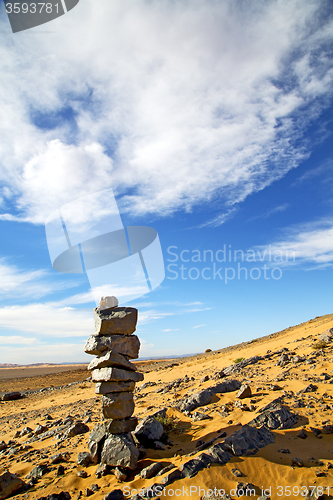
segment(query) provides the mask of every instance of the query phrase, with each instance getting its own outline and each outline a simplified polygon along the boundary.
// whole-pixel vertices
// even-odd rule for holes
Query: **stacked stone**
[[[114,297],[101,297],[100,306],[94,309],[95,333],[88,338],[84,349],[86,353],[98,356],[87,366],[92,374],[92,381],[96,383],[95,393],[102,396],[103,415],[107,421],[108,434],[125,434],[133,431],[137,424],[137,419],[132,416],[134,409],[133,393],[136,382],[143,380],[143,374],[137,372],[137,367],[128,360],[138,358],[140,342],[137,336],[133,334],[136,329],[138,310],[131,307],[118,307],[118,300]]]

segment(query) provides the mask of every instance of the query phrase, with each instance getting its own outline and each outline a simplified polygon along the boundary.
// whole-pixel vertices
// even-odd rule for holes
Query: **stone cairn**
[[[132,334],[136,329],[138,310],[131,307],[118,307],[118,300],[114,297],[101,297],[100,306],[94,309],[95,333],[88,338],[84,351],[97,357],[91,361],[88,367],[92,374],[92,381],[96,383],[95,393],[102,396],[102,402],[104,422],[96,426],[90,435],[88,443],[88,448],[93,462],[118,467],[136,468],[139,452],[133,440],[131,433],[137,426],[137,419],[133,417],[134,407],[133,393],[136,382],[143,380],[143,374],[138,372],[136,366],[128,360],[138,358],[140,342],[137,336]]]

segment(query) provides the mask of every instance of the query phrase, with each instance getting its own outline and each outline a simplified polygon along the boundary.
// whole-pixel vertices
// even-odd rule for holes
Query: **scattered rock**
[[[133,433],[137,440],[144,445],[146,445],[153,441],[159,440],[162,436],[164,432],[164,429],[161,423],[157,421],[154,417],[148,416],[141,421],[138,425]]]
[[[250,386],[248,385],[242,385],[239,391],[236,395],[236,398],[242,399],[251,397],[252,396],[252,392]]]
[[[19,392],[11,392],[3,394],[2,399],[2,401],[8,401],[20,399],[24,396]]]
[[[206,414],[202,412],[195,411],[192,415],[193,422],[202,421],[200,420],[210,419],[211,417]]]
[[[90,430],[88,426],[82,422],[76,422],[76,423],[69,427],[69,429],[64,433],[64,437],[67,438],[73,437],[77,435],[89,432],[89,430]]]
[[[226,451],[230,451],[236,456],[247,454],[247,455],[256,453],[258,449],[266,446],[274,442],[274,435],[264,426],[259,429],[255,429],[249,425],[244,425],[241,429],[235,432],[230,436],[226,438],[223,444]]]
[[[292,458],[291,462],[291,466],[303,467],[303,461],[299,458],[295,457],[293,458]]]
[[[231,469],[232,474],[237,477],[241,477],[243,476],[242,472],[237,469]]]
[[[147,467],[142,470],[140,474],[141,478],[145,479],[149,479],[156,476],[163,468],[163,464],[159,462],[156,462]]]
[[[211,392],[209,389],[205,389],[201,391],[194,394],[188,398],[181,404],[180,409],[181,411],[186,412],[190,412],[194,410],[198,407],[206,405],[210,403],[211,401]]]
[[[4,500],[13,494],[22,490],[25,486],[25,482],[17,476],[7,471],[0,476],[0,500]]]
[[[250,426],[260,426],[262,425],[268,428],[273,430],[280,429],[288,429],[297,423],[298,417],[294,414],[289,411],[286,407],[282,406],[277,403],[275,403],[267,406],[261,414],[251,421],[249,423]]]
[[[33,468],[31,472],[26,476],[26,479],[36,478],[36,479],[40,478],[44,475],[49,472],[49,469],[47,465],[40,464]]]
[[[90,453],[86,452],[80,452],[78,455],[77,460],[77,464],[81,466],[86,467],[90,465],[91,461],[91,457]]]

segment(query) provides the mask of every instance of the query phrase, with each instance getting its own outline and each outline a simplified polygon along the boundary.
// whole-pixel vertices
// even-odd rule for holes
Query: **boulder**
[[[289,411],[289,409],[277,403],[272,404],[268,405],[261,414],[249,422],[249,426],[265,426],[266,428],[274,430],[279,429],[288,429],[297,423],[298,417],[294,414]]]
[[[244,425],[241,429],[235,432],[230,436],[226,438],[223,444],[224,451],[230,451],[233,455],[238,456],[242,455],[247,454],[247,455],[256,453],[258,449],[266,446],[274,442],[274,435],[266,428],[264,426],[259,429],[254,428],[249,425]]]
[[[248,385],[242,385],[239,391],[236,395],[236,398],[242,399],[251,397],[252,396],[252,392],[250,386]]]
[[[17,476],[7,471],[0,476],[0,500],[3,500],[7,498],[25,487],[25,482]]]
[[[241,386],[242,385],[240,381],[235,379],[231,379],[217,384],[208,388],[211,394],[216,394],[232,392],[238,390]]]
[[[330,342],[333,340],[333,328],[327,330],[320,335],[318,339],[319,341]]]
[[[201,391],[194,394],[188,398],[181,404],[180,409],[181,411],[186,412],[190,412],[194,410],[198,407],[206,405],[210,403],[211,401],[211,393],[209,389],[205,389]]]
[[[50,470],[47,465],[43,464],[41,464],[36,466],[32,469],[32,470],[26,477],[26,479],[40,478],[44,475],[50,471]]]
[[[118,419],[124,419],[131,416],[134,411],[134,407],[133,392],[122,392],[120,393],[112,393],[106,394],[102,396],[103,414],[105,418]]]
[[[223,443],[218,443],[209,448],[205,453],[207,455],[211,457],[211,462],[216,464],[223,465],[227,463],[231,459],[231,455],[226,451]]]
[[[211,457],[207,454],[203,453],[197,458],[192,459],[180,466],[179,470],[180,470],[183,476],[183,477],[187,477],[191,478],[195,476],[199,471],[210,466],[211,462]]]
[[[99,335],[110,335],[114,334],[131,335],[136,329],[137,320],[138,316],[138,312],[136,308],[128,307],[114,307],[109,309],[100,310],[100,308],[95,308],[93,312],[94,313],[95,327],[95,333]]]
[[[119,392],[133,392],[135,388],[135,382],[133,381],[120,381],[116,382],[100,382],[96,383],[95,388],[95,393],[98,394],[116,393]]]
[[[3,394],[2,399],[2,401],[8,401],[20,399],[23,397],[21,393],[16,391],[17,392],[11,392]]]
[[[144,469],[140,471],[142,472],[140,474],[141,478],[145,479],[149,479],[156,476],[163,468],[163,464],[160,462],[156,462],[145,468]]]
[[[103,497],[103,500],[123,500],[124,498],[123,492],[121,489],[117,489],[110,492]]]
[[[6,449],[7,448],[7,444],[3,441],[0,441],[0,452]]]
[[[154,417],[148,416],[141,421],[136,428],[133,434],[141,444],[148,444],[153,441],[159,440],[162,436],[164,432],[164,429],[161,423],[157,421]]]
[[[129,361],[122,355],[111,350],[101,354],[101,355],[91,361],[87,368],[88,370],[92,370],[101,368],[110,367],[117,367],[124,368],[129,370],[136,371],[137,370],[136,366]]]
[[[137,465],[137,461],[139,456],[139,451],[136,447],[134,443],[133,439],[130,433],[124,434],[111,435],[105,440],[102,451],[101,456],[101,462],[108,465],[128,468],[135,469]]]
[[[104,368],[96,369],[92,370],[92,381],[97,382],[106,381],[104,382],[113,381],[133,381],[135,382],[142,381],[144,377],[142,373],[138,372],[131,371],[118,368],[108,367],[110,368]]]
[[[78,455],[77,460],[77,464],[81,466],[85,467],[89,466],[92,460],[90,453],[86,452],[80,452]]]
[[[107,350],[111,350],[115,353],[118,353],[131,359],[137,359],[140,347],[140,341],[136,335],[127,336],[121,335],[112,335],[104,336],[90,335],[85,345],[84,350],[87,354],[95,355],[99,355]]]

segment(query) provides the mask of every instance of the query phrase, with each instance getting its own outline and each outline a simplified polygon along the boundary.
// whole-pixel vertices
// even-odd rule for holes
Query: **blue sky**
[[[142,342],[140,354],[144,357],[200,352],[259,337],[332,311],[333,247],[333,164],[332,117],[333,77],[333,3],[326,1],[166,1],[82,0],[71,12],[45,25],[12,35],[4,6],[0,5],[0,117],[0,363],[69,362],[89,361],[83,350],[84,341],[93,330],[93,298],[86,274],[62,274],[52,269],[45,233],[45,220],[55,211],[76,199],[101,192],[100,218],[109,201],[102,191],[113,188],[124,226],[137,225],[154,227],[159,234],[165,265],[165,279],[158,288],[128,304],[139,307],[138,334]]]

